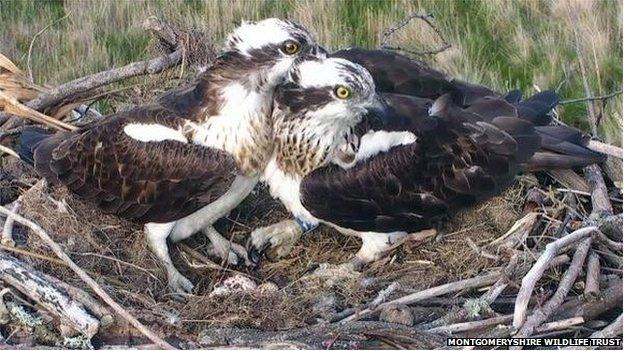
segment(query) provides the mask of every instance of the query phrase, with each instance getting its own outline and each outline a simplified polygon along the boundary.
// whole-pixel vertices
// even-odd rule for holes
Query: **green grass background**
[[[109,1],[69,0],[62,1],[0,0],[0,50],[23,69],[27,69],[27,52],[35,34],[48,25],[65,16],[41,34],[33,44],[30,65],[36,83],[53,85],[91,73],[151,56],[150,35],[141,29],[142,20],[152,14],[173,22],[210,31],[218,46],[229,31],[242,19],[259,19],[267,17],[284,17],[300,22],[313,30],[321,43],[332,49],[351,46],[378,47],[381,32],[414,11],[433,14],[438,27],[452,47],[437,55],[419,57],[450,75],[501,90],[520,88],[528,95],[539,89],[553,89],[558,87],[563,100],[585,96],[582,75],[583,70],[593,95],[601,95],[622,89],[622,2],[615,0],[547,0],[513,1],[491,0],[484,1],[452,0],[377,1],[354,0],[334,1],[282,0],[230,1],[166,0],[138,1],[125,0]],[[601,119],[599,131],[607,141],[621,145],[622,115],[621,95],[607,101],[594,103]],[[419,50],[435,48],[442,44],[434,32],[421,21],[413,21],[392,40],[393,45]],[[559,115],[566,122],[588,130],[585,103],[560,106]],[[100,106],[105,110],[111,106],[104,104]]]

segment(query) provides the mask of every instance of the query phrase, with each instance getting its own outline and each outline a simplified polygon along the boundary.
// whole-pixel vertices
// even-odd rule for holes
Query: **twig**
[[[611,203],[609,199],[608,192],[599,165],[593,164],[584,168],[584,174],[589,183],[591,188],[592,212],[592,216],[594,220],[607,215],[612,215],[613,211]]]
[[[66,325],[90,338],[94,336],[98,331],[99,327],[99,321],[92,317],[84,308],[80,303],[64,293],[62,288],[60,288],[47,279],[39,272],[23,264],[17,259],[6,253],[0,252],[0,276],[5,282],[35,301],[42,306],[48,311],[59,317]]]
[[[380,48],[385,50],[398,51],[403,51],[415,55],[433,55],[444,51],[451,47],[435,24],[430,20],[434,19],[432,14],[426,14],[412,13],[394,26],[387,29],[383,32],[381,40]],[[413,20],[417,18],[423,20],[438,36],[444,44],[437,49],[425,51],[414,51],[399,47],[394,47],[387,45],[390,38],[399,30],[403,28]]]
[[[15,157],[19,159],[20,158],[18,154],[13,150],[3,145],[0,145],[0,151],[5,153],[11,156]]]
[[[590,335],[590,338],[611,338],[616,337],[622,335],[623,327],[623,316],[621,313],[618,318],[602,330],[595,332]]]
[[[492,304],[515,278],[526,274],[530,267],[527,261],[530,261],[530,255],[526,253],[516,253],[511,258],[503,271],[503,275],[478,299],[488,305]],[[425,325],[428,327],[436,327],[445,325],[450,323],[454,323],[464,321],[469,318],[469,312],[465,307],[457,311],[452,311],[437,319]],[[569,261],[568,255],[561,255],[554,258],[549,264],[549,268],[561,265]]]
[[[3,225],[2,238],[0,242],[3,245],[10,246],[14,246],[15,244],[13,237],[14,219],[7,217]],[[11,209],[12,213],[18,213],[19,209],[21,205],[21,197],[17,197],[19,198],[11,204]]]
[[[69,17],[73,11],[69,10],[66,15],[58,19],[57,19],[50,23],[42,29],[35,34],[32,39],[29,46],[27,58],[27,67],[29,74],[29,78],[31,83],[34,83],[34,80],[31,67],[31,55],[33,46],[36,39],[48,29],[54,25]]]
[[[623,93],[622,89],[608,94],[600,96],[589,96],[581,98],[572,99],[560,101],[559,104],[562,105],[570,104],[575,103],[593,101],[603,101],[614,97]]]
[[[469,322],[459,323],[438,327],[427,329],[428,332],[437,333],[443,333],[450,334],[460,332],[469,331],[486,327],[494,325],[506,323],[512,320],[513,315],[504,315],[478,321],[473,321]]]
[[[536,328],[548,319],[564,301],[564,300],[582,269],[592,241],[592,237],[587,237],[578,246],[570,265],[564,274],[557,289],[553,295],[542,307],[537,309],[523,324],[517,324],[515,319],[517,310],[514,313],[514,327],[520,330],[513,336],[516,338],[528,337],[533,334]]]
[[[573,317],[567,319],[555,321],[556,322],[545,323],[535,329],[535,332],[541,333],[548,332],[556,330],[561,330],[566,329],[572,326],[582,324],[586,321],[581,317]]]
[[[492,284],[497,281],[501,274],[500,272],[495,272],[455,282],[445,284],[410,294],[406,296],[380,304],[375,308],[367,308],[358,313],[341,320],[340,323],[344,323],[354,321],[368,316],[390,305],[401,304],[409,305],[429,298],[438,296],[467,289],[480,287]]]
[[[587,268],[584,292],[583,294],[586,299],[591,300],[596,299],[599,294],[599,289],[600,267],[599,257],[596,253],[592,251],[589,256],[587,264]]]
[[[1,91],[0,92],[0,106],[4,104],[4,111],[7,113],[31,120],[35,122],[41,123],[62,131],[69,131],[76,130],[77,127],[58,120],[48,116],[33,109],[26,105],[22,104],[14,97],[8,95]]]
[[[170,53],[149,60],[131,63],[125,66],[104,71],[76,79],[58,86],[55,88],[41,94],[34,99],[29,101],[24,104],[27,108],[38,111],[44,111],[48,108],[59,104],[62,102],[71,102],[78,95],[84,95],[88,92],[97,91],[97,88],[117,82],[121,80],[141,75],[150,74],[156,74],[172,67],[177,66],[182,60],[185,49],[180,46],[184,43],[179,42],[176,50]],[[4,127],[8,129],[19,126],[20,120],[13,119],[5,122]],[[149,27],[146,20],[146,29],[159,34],[156,28]],[[0,120],[8,114],[13,114],[9,110],[4,113],[0,111]]]
[[[120,305],[111,298],[87,273],[74,263],[71,259],[53,239],[37,224],[19,215],[13,213],[0,205],[0,212],[8,216],[13,217],[17,222],[29,227],[35,233],[52,249],[54,253],[70,267],[88,286],[118,314],[132,325],[145,336],[160,347],[166,349],[174,349],[174,347],[162,339],[139,321],[128,312]]]
[[[587,238],[597,231],[597,227],[587,227],[578,230],[553,242],[549,243],[535,264],[522,280],[522,284],[517,295],[514,311],[514,317],[513,324],[514,328],[519,329],[524,324],[527,312],[528,304],[536,284],[548,267],[550,262],[558,253],[561,249],[571,244]]]
[[[595,140],[592,139],[587,143],[586,147],[591,150],[621,159],[623,158],[623,149],[614,145],[612,145]]]
[[[553,317],[555,319],[564,319],[574,317],[582,317],[587,321],[592,320],[607,311],[617,308],[621,308],[622,304],[622,279],[616,279],[608,283],[610,285],[605,289],[601,291],[598,297],[595,301],[586,301],[583,299],[573,299],[560,306]]]

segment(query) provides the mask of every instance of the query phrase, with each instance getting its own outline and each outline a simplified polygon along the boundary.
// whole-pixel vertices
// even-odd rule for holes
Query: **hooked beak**
[[[374,127],[381,127],[389,124],[392,113],[391,114],[391,109],[384,99],[380,95],[375,95],[375,97],[371,104],[366,109],[366,114],[365,118],[369,120]]]
[[[310,45],[307,50],[306,54],[319,58],[323,59],[328,57],[327,56],[328,52],[322,47],[318,45],[314,44],[316,45]]]

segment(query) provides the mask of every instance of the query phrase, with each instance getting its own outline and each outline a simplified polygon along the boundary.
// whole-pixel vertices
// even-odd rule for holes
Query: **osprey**
[[[259,22],[245,22],[228,37],[224,52],[200,77],[197,83],[189,88],[165,95],[156,103],[138,107],[108,116],[97,122],[73,132],[50,134],[34,128],[21,136],[21,156],[32,163],[39,174],[54,182],[62,184],[80,197],[95,204],[104,211],[145,225],[145,230],[151,247],[166,268],[169,287],[176,292],[190,292],[194,286],[173,266],[165,240],[180,241],[202,229],[223,259],[235,264],[246,258],[246,251],[239,245],[231,245],[211,225],[239,204],[254,187],[271,156],[273,147],[271,113],[274,89],[302,55],[318,54],[323,55],[306,29],[294,23],[277,19],[267,19]]]
[[[322,81],[329,83],[324,89],[317,83],[319,72],[308,65],[300,65],[297,86],[286,92],[278,90],[274,109],[276,149],[264,175],[274,196],[280,199],[296,218],[255,230],[249,241],[249,256],[256,264],[265,252],[272,259],[288,253],[302,233],[322,223],[332,226],[344,234],[359,236],[364,243],[352,262],[356,269],[379,258],[404,240],[410,232],[434,229],[458,211],[498,194],[509,186],[519,172],[553,168],[568,168],[602,161],[604,157],[583,147],[583,134],[579,131],[565,126],[546,126],[550,121],[549,112],[557,104],[557,95],[551,92],[542,92],[522,102],[516,91],[503,98],[488,89],[457,81],[449,81],[440,74],[400,55],[371,51],[369,58],[386,60],[358,60],[371,70],[372,76],[358,64],[342,64]],[[361,118],[364,106],[377,99],[372,92],[377,87],[388,105],[384,126],[380,128],[364,124]],[[324,153],[318,154],[316,145],[332,145]],[[405,95],[411,92],[422,96]],[[295,155],[288,159],[282,155]]]

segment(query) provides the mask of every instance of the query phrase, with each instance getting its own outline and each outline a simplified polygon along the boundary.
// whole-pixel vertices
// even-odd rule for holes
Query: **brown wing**
[[[465,106],[472,104],[475,100],[484,96],[498,96],[498,94],[483,86],[471,84],[460,80],[448,78],[445,74],[430,67],[425,63],[407,57],[394,52],[356,48],[336,51],[329,56],[343,58],[359,64],[366,68],[371,74],[379,92],[410,95],[430,99],[435,99],[444,94],[451,94],[455,103]]]
[[[41,174],[66,186],[74,193],[84,199],[95,203],[104,211],[138,222],[169,222],[186,216],[222,196],[236,177],[237,165],[229,154],[218,150],[172,140],[153,142],[143,142],[129,138],[122,129],[129,123],[157,123],[176,129],[186,121],[156,106],[145,106],[107,117],[101,122],[76,132],[58,134],[41,138],[33,145],[35,169]]]
[[[300,191],[303,205],[315,217],[353,230],[382,232],[403,231],[409,232],[433,227],[460,209],[465,208],[500,192],[510,185],[516,175],[539,146],[539,138],[530,122],[514,117],[496,117],[487,122],[478,116],[455,107],[441,110],[436,117],[423,116],[421,121],[411,124],[409,128],[418,138],[415,144],[391,148],[390,152],[379,154],[347,171],[334,166],[317,170],[303,179]]]

